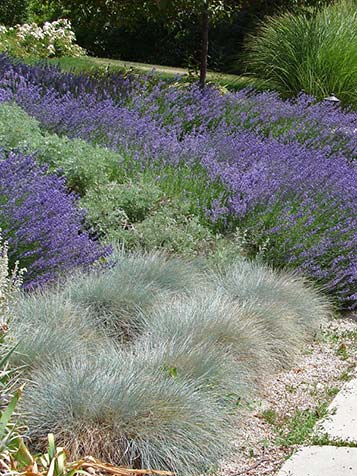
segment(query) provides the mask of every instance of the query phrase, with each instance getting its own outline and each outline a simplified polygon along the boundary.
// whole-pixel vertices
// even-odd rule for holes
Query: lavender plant
[[[259,241],[272,243],[266,257],[277,265],[294,267],[317,280],[333,293],[341,307],[355,308],[357,238],[355,233],[356,179],[356,166],[353,162],[357,149],[356,135],[357,115],[352,111],[344,111],[327,103],[316,103],[313,98],[301,94],[296,100],[283,101],[274,93],[255,94],[249,91],[223,95],[212,87],[203,94],[195,86],[187,88],[180,84],[148,83],[113,76],[102,82],[95,78],[62,74],[64,87],[60,82],[61,74],[58,70],[15,64],[3,57],[0,66],[3,76],[0,88],[51,131],[82,139],[114,149],[127,158],[123,165],[129,174],[141,168],[157,176],[162,190],[184,188],[192,208],[203,223],[210,222],[214,229],[228,230],[238,225],[249,230]]]
[[[84,213],[76,208],[76,199],[74,195],[67,193],[64,179],[54,175],[47,175],[45,169],[38,166],[32,156],[26,156],[20,153],[11,153],[6,156],[2,156],[0,162],[0,223],[3,235],[9,243],[9,263],[12,268],[15,261],[19,261],[21,267],[27,267],[27,272],[24,278],[24,284],[26,288],[33,288],[53,282],[67,272],[76,268],[87,269],[100,259],[105,257],[110,251],[90,239],[87,233],[83,231],[82,224]]]

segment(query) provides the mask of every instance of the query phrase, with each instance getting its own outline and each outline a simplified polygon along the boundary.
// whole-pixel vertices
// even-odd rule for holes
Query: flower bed
[[[13,63],[2,57],[1,68],[3,76],[0,88],[30,114],[37,118],[47,130],[108,147],[121,153],[125,159],[120,166],[129,172],[133,167],[152,170],[164,181],[176,174],[186,174],[186,185],[199,181],[203,186],[185,192],[201,219],[211,221],[213,227],[226,230],[235,226],[246,228],[262,243],[269,239],[267,258],[276,265],[292,267],[316,279],[332,293],[341,307],[354,308],[356,304],[356,273],[357,226],[355,210],[357,199],[356,140],[357,113],[343,111],[329,104],[317,103],[311,98],[302,95],[296,102],[284,102],[272,93],[255,94],[246,91],[224,95],[215,89],[209,89],[204,93],[194,86],[188,88],[180,83],[169,85],[151,79],[126,79],[119,76],[110,76],[102,80],[84,75],[78,77],[49,68],[31,67]]]

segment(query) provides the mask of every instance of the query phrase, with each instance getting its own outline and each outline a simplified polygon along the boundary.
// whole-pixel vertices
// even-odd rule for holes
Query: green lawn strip
[[[107,69],[121,71],[126,71],[131,70],[135,73],[146,73],[153,72],[163,79],[173,79],[179,75],[198,79],[198,75],[193,75],[189,74],[187,69],[182,68],[151,64],[139,63],[134,62],[94,57],[84,56],[82,57],[68,57],[56,58],[49,60],[50,63],[59,65],[63,70],[78,73],[84,71],[91,71],[101,69]],[[248,87],[254,88],[258,90],[265,90],[269,88],[267,82],[253,77],[245,76],[209,71],[207,75],[207,82],[213,83],[231,90],[239,90]],[[35,62],[33,58],[30,62]]]

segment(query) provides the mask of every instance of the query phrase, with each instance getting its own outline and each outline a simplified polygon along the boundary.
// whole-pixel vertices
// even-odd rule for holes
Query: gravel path
[[[308,346],[304,354],[298,358],[295,366],[290,371],[282,372],[264,382],[261,398],[253,403],[253,408],[244,412],[244,418],[240,417],[237,423],[237,438],[234,445],[235,449],[234,453],[230,459],[222,463],[220,470],[221,476],[236,476],[241,475],[252,476],[275,475],[287,457],[296,449],[297,445],[287,446],[281,446],[276,442],[277,436],[276,423],[282,422],[296,414],[296,410],[303,410],[315,409],[322,404],[330,402],[352,372],[357,363],[357,322],[352,319],[340,319],[322,323],[322,339]],[[274,424],[267,422],[266,413],[274,416]]]

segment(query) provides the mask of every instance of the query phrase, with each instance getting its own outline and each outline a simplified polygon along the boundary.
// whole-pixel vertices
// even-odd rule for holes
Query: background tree
[[[234,0],[156,0],[157,10],[156,15],[161,19],[163,15],[169,22],[168,24],[174,25],[178,23],[183,27],[188,18],[193,16],[196,17],[200,24],[201,34],[200,57],[200,86],[204,88],[206,80],[207,71],[208,55],[209,29],[211,24],[223,19],[229,20],[234,11],[240,8],[242,3],[240,0],[232,1]]]
[[[26,9],[28,0],[1,0],[0,5],[0,23],[7,26],[11,26],[17,23],[20,23],[26,20]]]
[[[92,55],[140,62],[164,64],[174,66],[196,67],[200,64],[201,74],[201,83],[204,83],[207,55],[209,59],[210,69],[240,74],[244,72],[242,53],[246,36],[254,31],[260,20],[266,15],[272,15],[288,9],[296,11],[305,8],[318,7],[333,0],[151,0],[15,0],[29,3],[29,19],[40,22],[66,17],[71,20],[79,43]],[[1,0],[7,2],[11,4],[13,0]]]
[[[70,0],[47,0],[43,1],[33,0],[30,4],[30,15],[34,20],[41,21],[44,17],[54,19],[59,17],[61,13],[71,18],[75,28],[80,28],[83,24],[90,32],[91,26],[95,24],[94,32],[99,28],[106,30],[114,28],[123,27],[130,29],[145,21],[149,21],[166,26],[169,31],[184,29],[186,24],[194,19],[200,26],[201,33],[200,44],[200,83],[203,88],[206,80],[208,53],[208,41],[210,25],[223,20],[229,20],[233,12],[240,7],[241,2],[232,0],[98,0],[81,0],[74,2]]]

